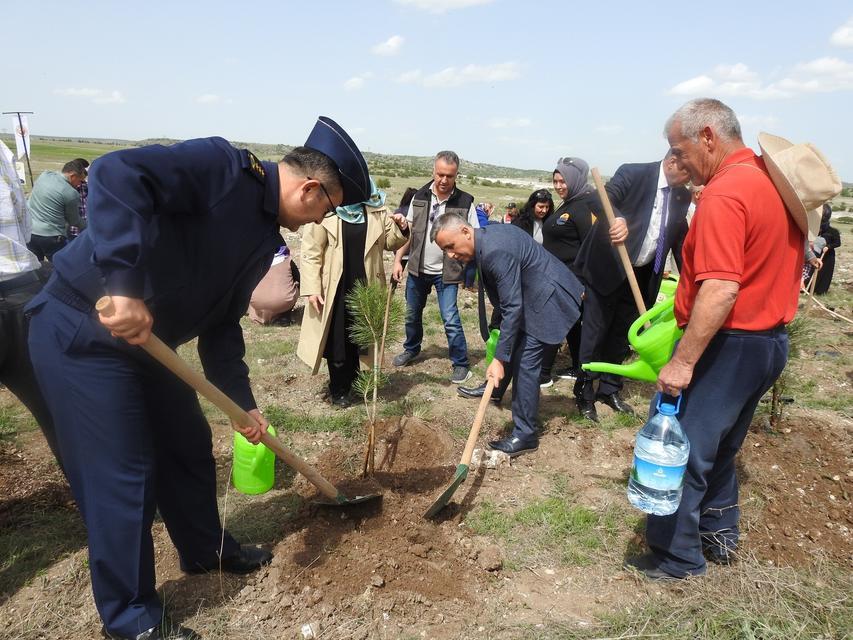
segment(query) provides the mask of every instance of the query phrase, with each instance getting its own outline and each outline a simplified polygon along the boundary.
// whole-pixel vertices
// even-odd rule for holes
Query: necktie
[[[664,250],[668,213],[670,190],[669,185],[662,188],[663,196],[661,219],[660,228],[656,246],[654,266],[654,273],[659,273],[661,269],[664,257]]]
[[[480,332],[484,341],[488,341],[490,333],[487,320],[486,319],[486,311],[484,289],[482,273],[479,273],[477,278],[478,284],[478,311]]]

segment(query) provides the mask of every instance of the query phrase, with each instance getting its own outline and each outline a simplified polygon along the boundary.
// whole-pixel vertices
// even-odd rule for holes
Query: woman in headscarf
[[[321,357],[326,357],[329,373],[329,396],[333,405],[343,408],[350,406],[350,391],[359,371],[359,348],[352,340],[349,329],[352,324],[352,317],[344,298],[359,280],[386,282],[383,264],[383,250],[394,251],[404,244],[409,232],[405,216],[390,212],[385,203],[385,193],[379,190],[371,178],[372,193],[369,200],[359,204],[339,207],[319,224],[305,225],[302,241],[301,295],[308,297],[303,317],[297,354],[317,374]]]
[[[602,205],[594,187],[588,184],[589,166],[585,161],[579,158],[559,158],[553,174],[553,188],[563,201],[553,213],[543,220],[542,226],[543,240],[543,247],[574,271],[573,264],[583,242],[599,215],[603,215]],[[566,336],[573,366],[555,371],[555,376],[564,379],[576,379],[579,360],[581,317]],[[540,386],[544,388],[553,385],[552,370],[559,346],[547,347],[543,354],[542,371],[540,378]]]

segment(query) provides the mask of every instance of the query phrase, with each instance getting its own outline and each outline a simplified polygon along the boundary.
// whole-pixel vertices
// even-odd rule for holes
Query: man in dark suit
[[[513,225],[493,225],[475,230],[459,216],[446,215],[435,221],[430,237],[449,257],[467,263],[475,259],[480,275],[480,282],[492,303],[501,312],[500,337],[493,360],[487,370],[487,376],[497,383],[505,377],[505,366],[509,365],[514,380],[512,406],[514,428],[509,437],[489,443],[491,448],[503,451],[513,457],[536,449],[538,445],[537,418],[540,392],[539,381],[543,350],[546,345],[559,344],[579,317],[583,287],[567,267],[524,232]]]
[[[667,255],[671,249],[680,266],[681,246],[688,229],[686,217],[691,195],[685,186],[690,178],[669,153],[662,162],[621,165],[605,188],[618,217],[609,228],[605,220],[599,220],[585,240],[575,261],[575,269],[586,286],[580,354],[581,364],[596,361],[621,363],[628,354],[627,331],[638,315],[628,280],[614,245],[625,243],[642,295],[648,308],[654,303],[664,270]],[[597,422],[596,399],[601,401],[617,411],[631,413],[633,409],[618,396],[622,388],[622,376],[581,371],[575,383],[574,391],[579,411],[588,419]],[[598,390],[594,388],[595,379],[599,379]]]

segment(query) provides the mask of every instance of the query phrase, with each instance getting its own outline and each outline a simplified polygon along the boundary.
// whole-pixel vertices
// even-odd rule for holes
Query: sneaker
[[[454,366],[451,378],[451,382],[454,384],[462,384],[469,380],[472,376],[472,374],[468,367],[464,366]],[[396,365],[396,359],[395,362]]]
[[[415,358],[415,354],[406,351],[396,356],[393,360],[393,365],[396,367],[401,367],[406,366]]]
[[[555,374],[557,378],[571,380],[577,379],[579,373],[577,367],[568,367],[561,369],[557,370]]]
[[[550,376],[543,376],[545,375],[539,377],[539,384],[540,388],[547,388],[553,386],[554,382]]]

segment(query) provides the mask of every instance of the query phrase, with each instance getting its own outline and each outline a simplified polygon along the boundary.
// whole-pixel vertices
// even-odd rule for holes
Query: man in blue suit
[[[533,240],[531,236],[513,225],[492,225],[475,230],[460,217],[448,214],[439,218],[432,227],[431,238],[450,258],[466,263],[475,260],[480,276],[480,282],[492,303],[501,312],[500,337],[493,360],[487,370],[487,376],[497,383],[505,376],[505,367],[509,366],[514,380],[512,403],[514,429],[507,438],[489,443],[491,448],[503,451],[512,457],[538,449],[539,377],[544,346],[560,343],[579,316],[583,289],[580,283],[565,265]]]
[[[198,337],[198,354],[208,378],[250,414],[251,422],[233,426],[255,444],[267,427],[251,391],[240,319],[246,313],[252,291],[269,268],[275,251],[283,244],[280,225],[294,231],[303,224],[317,222],[340,205],[361,202],[369,196],[367,165],[351,138],[330,119],[320,118],[304,146],[296,148],[277,163],[259,161],[250,151],[237,149],[221,138],[191,140],[168,147],[158,145],[115,152],[96,160],[89,175],[88,228],[54,258],[55,274],[27,308],[32,315],[29,345],[36,374],[56,424],[56,432],[68,479],[87,528],[92,588],[106,638],[145,640],[198,638],[193,631],[169,622],[156,591],[151,525],[156,511],[161,514],[185,571],[192,573],[220,570],[245,574],[270,561],[272,555],[264,549],[240,545],[220,525],[211,432],[194,391],[136,346],[146,342],[152,331],[172,348]],[[95,302],[103,295],[110,295],[116,312],[108,318],[93,311]]]
[[[606,186],[608,196],[618,216],[613,225],[608,227],[606,219],[600,219],[587,236],[573,264],[586,288],[580,351],[581,364],[597,361],[621,363],[629,353],[627,331],[639,314],[615,245],[624,242],[647,308],[654,304],[663,274],[667,255],[671,249],[680,267],[681,261],[681,248],[688,228],[686,218],[691,193],[684,187],[690,177],[669,153],[661,162],[622,164]],[[618,395],[622,388],[622,376],[581,371],[575,383],[574,391],[579,412],[589,420],[597,421],[596,399],[617,411],[632,413],[632,408]]]

